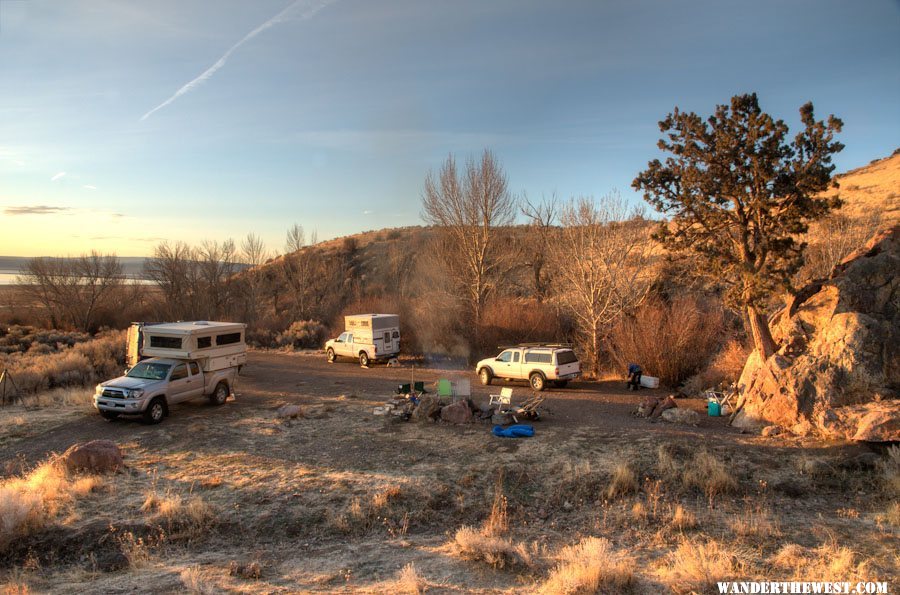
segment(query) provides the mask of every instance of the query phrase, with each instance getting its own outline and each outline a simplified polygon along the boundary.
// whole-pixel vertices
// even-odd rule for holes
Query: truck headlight
[[[102,394],[103,388],[102,384],[98,384],[95,388],[95,394],[99,395]]]
[[[138,398],[143,395],[144,391],[140,389],[135,389],[131,390],[128,390],[126,394],[128,398]]]

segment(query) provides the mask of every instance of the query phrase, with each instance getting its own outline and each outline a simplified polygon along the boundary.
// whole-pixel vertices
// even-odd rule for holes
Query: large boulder
[[[473,414],[469,405],[466,401],[459,401],[450,405],[443,407],[440,411],[441,420],[447,422],[457,424],[464,424],[473,421]]]
[[[828,279],[816,281],[803,288],[770,323],[779,350],[764,362],[756,351],[749,357],[739,381],[743,405],[734,418],[737,427],[755,427],[772,424],[780,425],[797,434],[870,441],[897,441],[900,436],[900,311],[900,226],[879,233],[864,247],[836,266]]]
[[[84,472],[96,474],[114,472],[124,467],[123,457],[116,443],[109,440],[95,440],[73,445],[61,456],[59,462],[70,472]]]

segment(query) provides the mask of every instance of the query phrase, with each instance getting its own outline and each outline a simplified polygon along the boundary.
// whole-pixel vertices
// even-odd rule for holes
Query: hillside
[[[870,164],[836,176],[839,188],[829,191],[827,195],[839,194],[845,203],[840,213],[854,219],[867,218],[876,213],[880,214],[880,227],[887,227],[900,222],[900,152],[896,152],[892,156],[872,161]]]

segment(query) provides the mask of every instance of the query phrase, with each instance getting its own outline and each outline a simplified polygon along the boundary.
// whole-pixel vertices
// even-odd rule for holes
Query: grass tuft
[[[622,593],[635,589],[635,564],[633,559],[613,551],[609,540],[593,537],[583,539],[577,544],[563,548],[558,556],[559,562],[539,589],[540,593],[547,595],[560,595],[596,593]]]

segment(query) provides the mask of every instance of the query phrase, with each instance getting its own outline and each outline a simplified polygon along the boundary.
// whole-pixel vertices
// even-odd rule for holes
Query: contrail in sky
[[[211,66],[198,76],[181,87],[169,98],[143,115],[139,120],[144,121],[157,111],[167,106],[183,95],[189,92],[214,75],[218,70],[224,66],[228,58],[241,46],[269,28],[286,20],[289,14],[299,5],[308,3],[304,0],[295,0],[283,10],[250,32],[232,46]],[[300,14],[298,20],[307,20],[311,18],[322,9],[336,0],[319,0],[308,7],[304,12]]]

